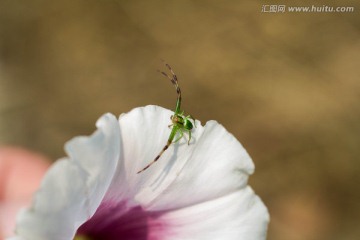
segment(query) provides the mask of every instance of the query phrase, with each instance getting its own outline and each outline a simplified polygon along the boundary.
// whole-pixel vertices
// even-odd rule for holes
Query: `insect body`
[[[181,91],[178,84],[178,80],[176,75],[168,63],[164,65],[168,68],[172,75],[171,77],[164,72],[160,72],[165,76],[170,79],[170,80],[175,87],[177,92],[177,98],[176,105],[174,113],[170,118],[173,123],[168,126],[173,128],[172,129],[166,144],[156,158],[141,170],[137,172],[139,174],[147,169],[158,160],[161,156],[168,148],[171,144],[179,141],[184,136],[184,132],[188,134],[189,136],[187,143],[190,144],[191,136],[191,131],[195,125],[195,119],[191,115],[185,116],[183,111],[180,109],[181,105]],[[176,139],[174,138],[179,135]]]

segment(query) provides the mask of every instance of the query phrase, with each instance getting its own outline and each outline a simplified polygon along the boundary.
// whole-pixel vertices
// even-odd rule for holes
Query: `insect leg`
[[[191,136],[191,130],[187,130],[189,135],[188,144],[189,145],[190,144]]]
[[[138,174],[146,170],[147,169],[158,160],[161,156],[168,148],[171,144],[173,142],[168,141],[166,145],[164,146],[162,150],[155,159],[146,166],[141,170],[136,173]]]
[[[136,173],[138,174],[146,170],[147,169],[158,160],[165,151],[166,151],[173,141],[174,138],[176,134],[179,131],[179,127],[176,125],[174,125],[168,139],[166,144],[158,155],[158,156],[155,157],[155,159],[142,169]]]
[[[185,129],[185,132],[186,130],[189,135],[189,137],[188,139],[186,135],[184,135],[184,137],[187,141],[188,146],[190,144],[191,136],[191,130]]]
[[[180,127],[179,130],[179,135],[180,135],[177,139],[173,141],[174,143],[179,141],[184,135],[183,136],[183,131]]]

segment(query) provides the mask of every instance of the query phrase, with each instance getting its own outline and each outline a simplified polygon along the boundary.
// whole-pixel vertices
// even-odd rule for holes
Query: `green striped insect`
[[[181,92],[180,88],[178,84],[178,80],[176,75],[172,69],[169,64],[165,63],[165,65],[171,73],[172,75],[171,77],[163,71],[159,72],[168,78],[169,78],[173,85],[174,85],[177,92],[177,98],[176,105],[174,113],[170,118],[172,122],[168,127],[172,127],[172,129],[166,144],[161,151],[155,158],[155,159],[146,166],[141,170],[136,173],[138,174],[144,171],[157,161],[168,148],[171,144],[179,141],[183,137],[185,137],[184,132],[188,134],[189,136],[187,143],[190,144],[191,136],[191,131],[195,125],[195,119],[190,115],[185,116],[183,111],[180,109],[181,105]],[[174,138],[179,135],[176,139]]]

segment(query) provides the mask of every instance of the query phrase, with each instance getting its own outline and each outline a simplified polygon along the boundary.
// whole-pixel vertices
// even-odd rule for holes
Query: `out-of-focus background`
[[[356,8],[353,13],[261,13],[263,5],[279,5],[278,1],[253,0],[197,1],[189,0],[175,1],[155,0],[151,1],[79,0],[74,1],[16,0],[0,0],[0,143],[21,146],[44,153],[54,159],[64,156],[63,143],[76,135],[88,135],[93,131],[96,119],[106,111],[118,115],[135,107],[154,104],[173,109],[176,96],[175,91],[168,81],[155,70],[164,68],[160,59],[164,59],[171,64],[179,78],[183,93],[183,108],[204,123],[213,118],[221,123],[241,141],[253,158],[257,170],[250,180],[252,186],[268,207],[271,215],[268,240],[345,240],[360,239],[360,160],[360,78],[360,1],[285,1],[279,3],[287,6],[348,6]]]

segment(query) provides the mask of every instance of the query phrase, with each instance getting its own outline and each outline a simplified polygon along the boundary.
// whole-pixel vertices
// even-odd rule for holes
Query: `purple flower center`
[[[145,212],[140,206],[129,209],[124,202],[118,203],[105,202],[101,204],[94,215],[78,229],[77,234],[92,240],[146,240],[160,240],[165,233],[166,235],[166,224],[157,219],[162,214],[158,212]]]

